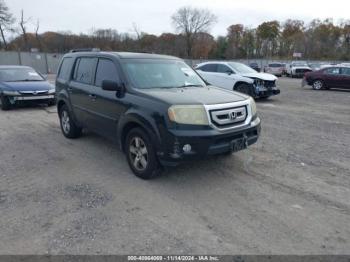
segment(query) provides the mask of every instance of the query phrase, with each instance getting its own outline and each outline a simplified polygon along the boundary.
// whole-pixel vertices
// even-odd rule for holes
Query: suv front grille
[[[275,87],[276,85],[275,81],[264,81],[264,86],[267,88]]]
[[[248,114],[246,106],[243,106],[239,107],[222,109],[212,110],[209,111],[210,115],[211,121],[214,125],[220,128],[228,127],[232,127],[241,123],[245,121],[247,117]]]
[[[297,74],[301,74],[312,71],[313,70],[307,69],[295,69],[295,73]]]

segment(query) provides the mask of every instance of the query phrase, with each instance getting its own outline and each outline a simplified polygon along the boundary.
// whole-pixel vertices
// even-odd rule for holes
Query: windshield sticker
[[[186,76],[194,76],[195,74],[191,69],[187,68],[181,68],[181,69]]]
[[[38,73],[34,72],[29,72],[29,75],[32,76],[39,76]]]

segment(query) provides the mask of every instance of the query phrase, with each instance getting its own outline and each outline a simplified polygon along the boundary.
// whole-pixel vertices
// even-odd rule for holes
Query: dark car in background
[[[317,71],[311,72],[306,73],[304,77],[302,82],[302,86],[309,85],[313,87],[313,89],[317,90],[335,88],[339,88],[350,89],[350,67],[344,66],[333,66],[331,67],[327,67]]]
[[[249,67],[250,67],[258,72],[262,71],[261,70],[260,65],[259,67],[258,63],[254,62],[253,63],[249,63]]]
[[[27,66],[0,66],[0,90],[1,110],[8,110],[17,104],[25,102],[41,102],[46,103],[49,105],[55,105],[55,87],[48,82],[46,80],[43,76],[32,68]]]

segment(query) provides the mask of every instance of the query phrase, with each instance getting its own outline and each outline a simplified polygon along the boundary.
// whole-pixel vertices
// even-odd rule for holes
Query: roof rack
[[[74,49],[70,50],[70,53],[83,52],[97,52],[102,51],[98,48],[82,48],[78,49]]]

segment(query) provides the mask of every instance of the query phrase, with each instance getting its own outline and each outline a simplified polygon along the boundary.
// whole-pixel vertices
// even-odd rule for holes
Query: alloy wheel
[[[319,80],[318,80],[313,83],[313,87],[315,90],[319,90],[322,89],[323,85],[323,83]]]
[[[138,137],[133,137],[130,142],[129,147],[129,157],[135,169],[139,171],[143,171],[147,168],[148,162],[148,151],[145,143],[142,138]]]
[[[70,131],[70,119],[67,111],[63,110],[61,114],[61,122],[63,130],[67,135]]]

